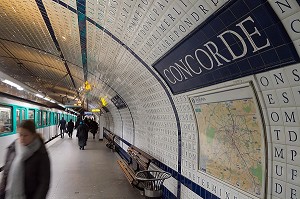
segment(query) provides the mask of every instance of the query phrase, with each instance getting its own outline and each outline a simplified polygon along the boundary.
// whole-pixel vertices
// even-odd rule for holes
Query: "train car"
[[[17,127],[19,123],[23,120],[28,119],[33,119],[35,123],[38,132],[43,138],[46,143],[56,137],[60,134],[59,126],[58,128],[59,121],[63,116],[67,123],[71,119],[76,122],[76,116],[61,110],[47,107],[24,101],[19,100],[15,98],[0,96],[0,168],[4,161],[4,154],[5,156],[7,146],[15,139],[17,138]]]

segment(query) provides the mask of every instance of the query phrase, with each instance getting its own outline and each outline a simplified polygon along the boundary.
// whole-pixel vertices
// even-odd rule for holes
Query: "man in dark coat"
[[[77,135],[76,135],[78,138],[78,142],[79,148],[80,150],[84,150],[84,148],[86,145],[88,135],[88,131],[89,129],[87,125],[86,125],[84,121],[81,121],[78,127],[77,128]]]
[[[59,126],[60,128],[61,134],[61,138],[64,138],[64,134],[66,130],[66,120],[65,122],[64,117],[62,117],[62,118],[59,122],[58,128]]]
[[[68,122],[67,126],[68,134],[70,138],[72,138],[74,127],[74,121],[73,123],[72,119]]]
[[[98,129],[98,123],[96,121],[92,120],[91,123],[91,132],[93,135],[93,139],[95,139],[95,134],[97,133]]]

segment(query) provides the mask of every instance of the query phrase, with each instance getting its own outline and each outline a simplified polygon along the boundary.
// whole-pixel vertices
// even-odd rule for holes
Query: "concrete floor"
[[[89,138],[87,145],[85,150],[79,150],[77,142],[77,138],[70,139],[66,135],[64,139],[58,138],[48,144],[47,147],[50,155],[52,175],[50,188],[47,199],[140,199],[144,198],[140,194],[136,189],[132,188],[116,161],[117,159],[116,155],[109,150],[105,145],[103,141],[101,142]]]

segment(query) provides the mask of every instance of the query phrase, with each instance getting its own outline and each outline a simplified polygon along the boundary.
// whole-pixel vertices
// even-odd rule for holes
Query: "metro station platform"
[[[105,145],[104,142],[99,142],[97,139],[93,140],[90,136],[85,150],[79,150],[77,139],[74,135],[72,139],[65,134],[64,140],[59,137],[47,144],[48,151],[50,156],[51,166],[51,183],[47,198],[50,199],[116,199],[137,199],[144,198],[139,192],[130,185],[117,163],[118,157],[111,152]]]

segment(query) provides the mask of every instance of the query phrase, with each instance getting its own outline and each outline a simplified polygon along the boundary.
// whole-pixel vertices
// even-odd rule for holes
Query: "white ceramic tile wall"
[[[183,185],[181,187],[181,199],[204,199],[193,192],[188,188]]]
[[[300,151],[299,144],[299,129],[300,131],[298,104],[296,103],[299,96],[298,87],[300,83],[300,64],[294,65],[256,75],[259,86],[261,88],[264,101],[262,104],[266,105],[270,123],[269,127],[271,138],[268,143],[271,152],[268,158],[272,166],[269,170],[269,172],[271,179],[271,190],[272,196],[284,199],[287,198],[295,198],[299,197],[299,184],[297,181],[297,172],[299,172],[299,155]]]
[[[178,139],[176,122],[168,98],[160,85],[150,72],[120,45],[113,41],[110,37],[88,22],[87,29],[88,68],[96,73],[90,75],[89,80],[99,88],[90,92],[95,96],[108,95],[110,113],[106,114],[106,125],[110,130],[149,153],[162,162],[177,171],[178,157]],[[87,0],[87,16],[109,30],[131,48],[149,64],[155,61],[183,38],[227,1],[218,0],[215,6],[210,0],[190,0],[162,1],[156,0],[152,2],[139,0],[133,1],[97,1]],[[265,120],[267,125],[268,172],[268,198],[288,198],[294,198],[299,197],[300,133],[300,65],[295,65],[256,75],[257,83]],[[227,194],[232,198],[244,199],[250,196],[224,184],[220,181],[198,172],[198,135],[192,110],[186,94],[182,94],[173,97],[179,115],[182,132],[182,175],[183,175],[223,199]],[[49,17],[57,35],[58,41],[67,59],[78,65],[82,65],[81,61],[80,44],[77,16],[59,5],[50,1],[44,1]],[[299,42],[300,38],[298,30],[299,6],[295,0],[269,0],[270,3],[282,21],[293,41],[298,51],[300,52]],[[131,116],[127,109],[118,111],[109,100],[119,93],[129,106],[134,120],[134,137]],[[37,39],[32,38],[30,40],[45,41],[44,45],[36,42],[35,46],[57,53],[49,35],[36,35]],[[182,198],[200,198],[188,188],[182,185]],[[175,194],[178,182],[172,179],[166,182],[166,186]],[[76,9],[76,0],[63,1]],[[42,25],[42,18],[36,20]],[[187,21],[191,21],[193,25],[189,26]],[[57,18],[56,13],[63,18]],[[10,4],[9,0],[4,2]],[[221,85],[226,86],[227,82]]]
[[[268,0],[274,10],[282,22],[288,33],[293,42],[295,47],[298,52],[299,55],[300,51],[300,45],[299,41],[300,37],[300,31],[299,33],[300,27],[300,22],[299,24],[300,15],[299,10],[300,12],[300,7],[299,2],[298,4],[296,0],[281,0],[277,1],[273,0]]]
[[[88,25],[88,38],[90,65],[102,73],[99,77],[114,88],[124,99],[130,107],[135,123],[135,144],[175,170],[177,170],[178,155],[177,131],[175,119],[166,96],[161,87],[149,72],[129,54],[112,41],[108,36],[92,26]],[[113,33],[145,60],[148,64],[152,63],[227,1],[220,1],[216,6],[210,1],[167,1],[155,1],[151,4],[142,4],[144,1],[122,1],[118,5],[104,1],[95,5],[95,1],[88,1],[87,15]],[[299,169],[299,110],[300,70],[298,65],[260,74],[256,76],[261,93],[262,104],[267,127],[269,184],[267,197],[279,198],[294,197],[299,189],[299,181],[297,173]],[[174,96],[175,103],[179,115],[182,129],[182,174],[223,199],[226,195],[240,199],[251,197],[199,172],[197,166],[198,135],[192,111],[186,94]],[[269,1],[287,28],[294,24],[298,28],[297,22],[299,7],[296,1],[286,0],[288,1]],[[124,139],[132,141],[132,124],[127,110],[120,111],[121,117],[118,110],[111,108],[111,114],[113,119],[114,132],[123,132]],[[182,185],[182,198],[201,198],[186,187]],[[287,30],[296,45],[300,38],[293,30]],[[166,182],[168,187],[175,192],[172,188],[176,188],[176,182]],[[104,90],[108,93],[113,94],[110,89],[103,85]],[[193,25],[189,27],[185,20],[193,21]],[[108,20],[104,20],[104,15],[110,15]],[[283,6],[285,2],[292,6]],[[159,6],[159,2],[164,6]]]
[[[52,1],[44,1],[44,5],[47,12],[57,40],[64,56],[66,60],[78,66],[82,66],[81,46],[80,41],[79,29],[78,22],[78,18],[77,14],[62,6]]]
[[[5,28],[1,28],[0,31],[1,38],[31,46],[32,46],[38,49],[42,49],[50,53],[56,55],[60,55],[56,48],[54,42],[53,42],[37,6],[36,1],[21,1],[1,0],[0,23],[5,24]]]
[[[228,1],[221,0],[217,1],[205,0],[198,1],[188,0],[164,1],[154,0],[156,1],[141,1],[143,0],[132,1],[124,0],[119,2],[113,1],[95,1],[87,0],[86,15],[107,29],[138,54],[143,59],[150,64],[157,60],[162,55],[166,52],[195,28],[209,16]]]
[[[136,60],[130,53],[126,51],[118,44],[114,42],[105,34],[99,36],[102,32],[88,23],[87,28],[88,33],[87,44],[89,50],[87,56],[92,58],[88,64],[88,68],[92,68],[97,71],[94,75],[96,78],[89,77],[89,81],[93,84],[98,83],[97,88],[91,91],[92,95],[96,96],[100,96],[108,92],[111,99],[117,93],[127,102],[134,120],[134,136],[133,133],[133,123],[128,109],[123,109],[119,111],[114,108],[111,111],[114,121],[114,132],[128,141],[136,145],[175,170],[177,170],[177,158],[178,150],[176,123],[166,95],[157,81],[146,69],[143,65]],[[98,79],[104,80],[102,84]],[[109,88],[106,84],[110,84]]]

